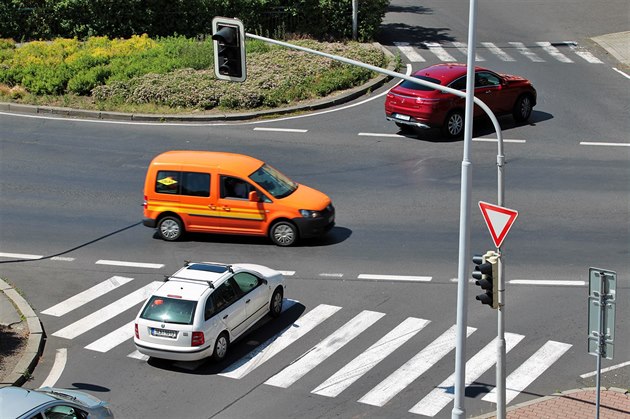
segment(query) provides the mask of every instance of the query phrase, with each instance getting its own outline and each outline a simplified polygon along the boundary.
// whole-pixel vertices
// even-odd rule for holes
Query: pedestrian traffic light
[[[482,255],[477,255],[473,256],[472,260],[475,265],[472,275],[476,285],[480,286],[484,293],[477,295],[475,298],[485,305],[489,305],[494,309],[498,308],[498,290],[499,274],[498,269],[499,255],[493,251],[489,251]]]
[[[214,53],[214,68],[216,77],[220,79],[241,82],[246,79],[246,70],[245,37],[244,26],[240,20],[220,17],[215,17],[212,22],[213,32],[212,36]]]

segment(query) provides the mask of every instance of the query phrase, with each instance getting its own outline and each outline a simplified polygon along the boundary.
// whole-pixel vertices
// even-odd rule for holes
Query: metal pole
[[[468,290],[467,272],[470,243],[470,215],[472,195],[472,163],[470,159],[470,150],[472,142],[473,111],[475,76],[476,16],[476,0],[470,0],[467,61],[466,98],[465,106],[464,147],[461,174],[459,253],[458,264],[458,289],[456,338],[454,404],[452,411],[452,419],[465,418],[466,414],[464,405],[465,393],[465,374],[467,326]]]
[[[605,349],[605,343],[606,335],[604,331],[605,327],[604,317],[607,303],[606,298],[608,293],[607,280],[605,273],[601,271],[600,275],[599,312],[599,329],[597,359],[596,394],[596,419],[599,419],[600,407],[601,370],[601,364]]]
[[[497,394],[497,419],[505,419],[506,413],[506,402],[505,404],[506,390],[505,380],[506,372],[506,344],[504,335],[505,327],[505,312],[504,308],[505,300],[505,288],[504,269],[503,256],[499,247],[497,251],[500,255],[498,262],[499,277],[498,290],[498,302],[497,325],[497,357],[496,372]]]
[[[352,3],[352,11],[353,31],[353,40],[357,40],[358,36],[358,0],[353,0]]]
[[[505,329],[505,314],[506,292],[505,265],[501,249],[497,247],[497,251],[500,255],[498,268],[499,272],[498,295],[497,326],[497,361],[496,370],[497,400],[497,419],[505,419],[506,415],[506,343],[504,335]],[[503,150],[503,142],[498,140],[497,165],[497,185],[498,189],[497,203],[500,207],[505,205],[504,198],[505,187],[504,186],[505,158]]]

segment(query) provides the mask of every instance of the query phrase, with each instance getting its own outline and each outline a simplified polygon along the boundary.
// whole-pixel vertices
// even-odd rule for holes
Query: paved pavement
[[[6,371],[0,378],[0,387],[11,385],[19,386],[25,383],[35,367],[43,349],[45,335],[38,317],[25,299],[11,285],[0,279],[0,326],[6,326],[0,332],[0,340],[6,339],[6,330],[28,329],[28,339],[26,344],[21,346],[14,355],[18,359],[12,371]],[[509,407],[506,415],[508,419],[541,419],[545,418],[552,419],[564,418],[579,419],[593,419],[596,415],[596,388],[585,388],[565,391]],[[624,389],[602,387],[600,393],[600,419],[630,419],[630,385]],[[625,66],[630,66],[630,31],[595,37],[592,39]],[[138,120],[143,117],[111,113],[107,114],[89,115],[84,112],[58,108],[54,110],[20,105],[0,104],[0,110],[34,113],[54,113],[72,116]],[[342,97],[309,105],[310,109],[316,109],[354,99],[375,87],[375,81],[366,86],[355,89]],[[261,116],[257,114],[212,116],[212,118],[231,119],[243,119]],[[495,413],[476,417],[476,419],[495,418]],[[297,109],[287,109],[282,112],[291,112]],[[376,83],[384,83],[384,79],[380,78]],[[3,358],[8,354],[0,353]],[[165,117],[158,116],[162,121]]]

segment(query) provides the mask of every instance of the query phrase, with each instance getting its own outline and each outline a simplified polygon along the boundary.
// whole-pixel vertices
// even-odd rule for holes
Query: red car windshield
[[[400,87],[413,90],[426,91],[434,91],[435,89],[419,84],[406,80],[404,80],[400,85]],[[430,82],[436,84],[441,84],[440,80],[425,76],[419,75],[415,75],[412,77],[422,80]]]

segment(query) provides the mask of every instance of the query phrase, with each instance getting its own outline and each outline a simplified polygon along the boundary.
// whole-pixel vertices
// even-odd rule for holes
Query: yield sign
[[[512,225],[518,215],[518,211],[495,205],[481,201],[478,204],[491,235],[496,248],[500,248],[501,245]]]

